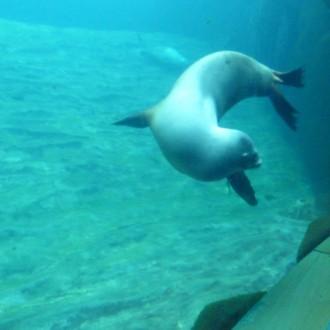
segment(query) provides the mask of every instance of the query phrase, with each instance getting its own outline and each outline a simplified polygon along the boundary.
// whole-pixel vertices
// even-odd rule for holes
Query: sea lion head
[[[200,163],[196,162],[194,163],[200,171],[196,171],[197,175],[188,174],[198,179],[206,181],[213,181],[228,177],[235,173],[244,171],[248,169],[256,168],[261,165],[261,160],[253,143],[249,136],[243,132],[238,130],[217,127],[215,131],[216,133],[212,142],[207,144],[208,148],[204,154],[205,158],[205,162],[200,162],[204,166],[199,166]]]
[[[248,169],[256,168],[260,166],[262,162],[256,149],[251,139],[248,135],[241,131],[237,130],[229,130],[230,137],[230,141],[227,148],[228,156],[230,160],[232,169],[235,170],[232,172],[240,171]]]

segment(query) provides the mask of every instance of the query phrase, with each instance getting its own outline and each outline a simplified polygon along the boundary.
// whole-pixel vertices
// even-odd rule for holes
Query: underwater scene
[[[125,330],[219,330],[233,327],[198,327],[195,322],[202,309],[210,303],[239,295],[269,290],[295,266],[298,248],[311,222],[330,213],[330,4],[328,0],[300,0],[208,1],[104,1],[0,0],[0,178],[0,330],[19,330],[120,329]],[[208,54],[227,50],[236,51],[228,55],[231,62],[241,53],[273,69],[275,80],[261,96],[254,89],[251,95],[246,90],[230,94],[246,78],[247,87],[258,84],[249,70],[248,79],[241,73],[230,80],[220,80],[216,87],[222,90],[220,99],[229,104],[221,115],[219,108],[223,101],[215,100],[217,108],[210,108],[220,127],[244,133],[252,142],[257,164],[240,167],[241,177],[234,176],[238,169],[231,163],[213,180],[196,179],[200,165],[195,146],[204,145],[204,135],[199,133],[207,126],[205,117],[189,116],[195,104],[203,105],[217,71],[201,66],[208,78],[188,67]],[[187,156],[170,152],[183,144],[188,144]],[[165,98],[171,90],[178,91],[178,98]],[[202,159],[214,149],[209,141]],[[228,152],[231,156],[236,145],[230,144]],[[147,109],[145,117],[133,117]],[[188,127],[183,140],[180,129]],[[311,330],[328,329],[317,325]],[[251,193],[258,201],[251,204]],[[183,72],[191,72],[177,81]],[[219,142],[223,146],[227,137]]]

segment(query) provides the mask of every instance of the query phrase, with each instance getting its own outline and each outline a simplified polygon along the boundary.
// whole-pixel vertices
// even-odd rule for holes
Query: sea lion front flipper
[[[250,182],[250,181],[244,172],[245,171],[240,171],[242,172],[237,172],[227,177],[228,181],[236,193],[245,200],[248,204],[253,206],[257,205],[258,202],[255,196],[255,192]]]
[[[128,126],[138,128],[144,128],[149,127],[148,113],[145,111],[146,112],[141,112],[125,118],[121,120],[115,122],[112,124],[117,125]]]
[[[292,130],[296,130],[297,122],[297,117],[296,119],[297,111],[285,98],[275,87],[272,87],[271,91],[269,95],[271,101],[276,110],[279,115],[287,124]]]

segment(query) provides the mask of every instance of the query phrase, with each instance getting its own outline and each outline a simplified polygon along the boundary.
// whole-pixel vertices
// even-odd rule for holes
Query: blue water
[[[151,0],[141,0],[133,2],[129,0],[111,1],[97,0],[93,1],[87,0],[80,1],[76,0],[58,1],[28,0],[24,2],[17,0],[1,0],[2,17],[27,21],[65,26],[77,26],[98,29],[126,29],[138,31],[157,31],[201,35],[206,38],[216,38],[229,31],[233,31],[232,35],[244,34],[254,18],[268,25],[260,34],[268,34],[273,37],[277,32],[279,23],[283,24],[283,16],[286,24],[290,25],[287,35],[291,36],[295,34],[294,25],[297,24],[299,10],[302,5],[300,0],[280,0],[275,3],[268,1],[256,1],[252,4],[237,0],[222,2],[197,0],[193,2],[187,0],[159,2]],[[255,11],[263,11],[262,15]],[[269,45],[275,40],[269,40]]]
[[[229,1],[221,4],[217,1],[183,1],[158,3],[154,1],[15,1],[0,1],[0,71],[0,178],[0,329],[115,329],[150,330],[190,329],[202,307],[213,301],[244,293],[268,289],[282,277],[294,263],[296,251],[308,223],[329,208],[330,139],[329,134],[329,54],[330,26],[329,11],[323,1]],[[249,207],[231,191],[225,181],[210,183],[198,182],[175,171],[165,160],[149,131],[113,126],[114,121],[151,106],[163,98],[185,67],[205,54],[222,49],[232,49],[244,52],[282,71],[306,65],[306,87],[300,90],[284,89],[285,95],[299,111],[299,128],[297,134],[289,131],[275,113],[267,99],[250,99],[239,104],[221,121],[224,126],[243,130],[253,139],[263,160],[262,167],[248,173],[259,199],[258,207]],[[168,48],[177,51],[186,61],[179,63],[163,55]]]

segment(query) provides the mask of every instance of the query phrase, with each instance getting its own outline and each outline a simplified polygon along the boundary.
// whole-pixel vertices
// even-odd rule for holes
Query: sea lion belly
[[[202,118],[196,114],[200,109],[192,109],[192,105],[196,106],[196,99],[189,105],[170,98],[163,104],[160,110],[155,113],[150,126],[154,136],[163,154],[166,158],[177,170],[198,180],[207,181],[213,181],[222,179],[238,169],[239,165],[235,166],[236,151],[235,146],[238,142],[233,136],[234,132],[238,134],[245,134],[238,131],[222,128],[212,123],[214,114],[206,110]],[[180,109],[175,108],[177,104],[180,104]],[[185,111],[190,108],[193,111]]]
[[[150,126],[153,134],[163,154],[166,158],[175,168],[181,172],[200,180],[204,180],[209,169],[210,159],[211,157],[209,147],[211,145],[212,135],[209,129],[198,120],[198,117],[187,114],[185,115],[181,112],[174,116],[174,112],[168,113],[160,111],[154,117]],[[205,143],[207,140],[210,143]]]

